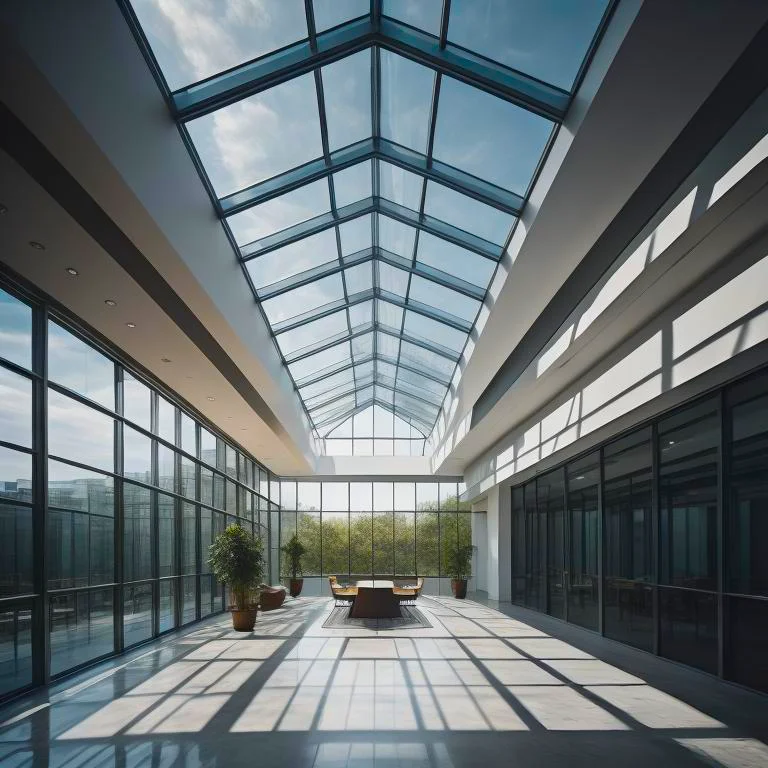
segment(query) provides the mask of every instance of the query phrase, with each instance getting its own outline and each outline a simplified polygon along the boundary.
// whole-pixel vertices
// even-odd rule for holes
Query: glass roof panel
[[[346,22],[370,13],[370,0],[313,0],[313,4],[316,32],[320,32]]]
[[[338,261],[338,252],[334,229],[329,229],[256,257],[246,262],[246,267],[257,290],[320,265]]]
[[[350,343],[346,341],[307,357],[288,366],[291,374],[296,381],[319,375],[326,371],[333,371],[340,365],[351,362]]]
[[[477,254],[428,233],[420,232],[417,254],[417,261],[453,275],[465,281],[483,288],[487,287],[496,267],[496,263]]]
[[[568,97],[610,0],[380,0],[241,0],[227,4],[210,0],[133,0],[139,20],[170,87],[174,116],[191,138],[193,159],[221,201],[217,211],[229,225],[240,260],[319,436],[376,400],[428,435],[512,228],[529,191],[557,123],[563,119]],[[385,14],[374,44],[367,35],[372,12]],[[531,98],[538,99],[552,121],[524,108]]]
[[[400,360],[405,364],[432,371],[438,375],[443,375],[447,377],[452,376],[456,364],[452,361],[442,356],[406,341],[401,341]]]
[[[440,346],[458,353],[462,350],[466,340],[467,334],[435,320],[411,311],[407,311],[405,316],[404,329],[405,334]]]
[[[411,278],[409,299],[450,313],[471,323],[474,321],[480,306],[480,302],[476,300],[414,274]]]
[[[337,209],[372,196],[372,180],[371,161],[366,161],[346,168],[332,175],[334,186]]]
[[[313,310],[344,298],[344,292],[341,278],[339,274],[333,274],[287,292],[276,297],[262,302],[262,307],[270,323],[275,324],[299,316],[305,312]]]
[[[367,301],[349,307],[350,323],[351,327],[355,328],[373,321],[373,301]]]
[[[344,274],[348,295],[352,295],[358,293],[372,290],[373,286],[372,262],[369,261],[364,263],[344,270]]]
[[[298,189],[226,218],[238,245],[242,246],[330,211],[330,200],[327,181],[323,179],[304,186]]]
[[[607,0],[484,0],[452,0],[450,8],[448,40],[496,61],[566,90],[570,90],[606,8]]]
[[[306,15],[303,0],[281,0],[268,6],[259,2],[220,3],[215,0],[198,0],[194,3],[170,2],[163,0],[132,0],[132,5],[170,89],[174,90],[193,83],[307,37]]]
[[[450,77],[442,77],[434,143],[434,158],[520,195],[526,194],[551,133],[553,124],[548,120],[513,104],[502,100]]]
[[[382,9],[384,14],[436,36],[439,35],[442,11],[443,0],[383,0]]]
[[[380,53],[381,105],[381,136],[421,153],[426,153],[429,131],[429,118],[435,75],[434,71],[388,51],[382,49]]]
[[[356,362],[363,358],[370,357],[373,353],[373,333],[368,333],[354,338],[351,342],[353,359]]]
[[[379,286],[382,290],[405,298],[407,294],[409,273],[405,271],[392,266],[384,262],[377,261],[377,281]]]
[[[424,213],[498,245],[503,246],[515,220],[513,216],[453,190],[443,185],[430,181],[427,185]]]
[[[376,337],[377,349],[378,353],[397,360],[401,343],[398,339],[391,335],[379,332]]]
[[[279,346],[284,355],[289,355],[293,353],[345,333],[348,331],[346,311],[342,310],[304,325],[295,329],[278,334],[276,338]]]
[[[314,159],[323,156],[314,77],[307,74],[188,122],[186,126],[194,145],[217,195],[222,197]]]
[[[339,60],[321,68],[330,152],[371,136],[372,132],[371,117],[371,48]]]
[[[339,227],[341,241],[342,255],[347,256],[353,253],[366,249],[370,249],[372,245],[371,215],[370,214],[342,223]]]
[[[402,327],[402,323],[403,309],[389,302],[377,300],[377,305],[378,321],[383,326],[398,330]]]
[[[408,259],[412,259],[416,232],[417,229],[385,216],[378,215],[378,243],[380,247]]]
[[[384,198],[414,211],[419,211],[424,181],[421,176],[384,161],[378,161],[379,175],[380,195]]]

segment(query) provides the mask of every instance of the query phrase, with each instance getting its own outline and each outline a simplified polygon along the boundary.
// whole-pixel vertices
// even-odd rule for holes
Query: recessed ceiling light
[[[208,395],[207,400],[211,401],[215,401],[215,397],[211,396],[209,396]]]
[[[170,363],[172,362],[170,358],[164,357],[160,359],[162,360],[161,361],[165,363]]]
[[[227,416],[226,418],[229,420],[233,419],[232,418],[232,416]]]
[[[109,306],[110,307],[114,307],[117,305],[115,301],[110,299],[108,299],[104,301],[105,305]]]
[[[78,276],[79,274],[78,270],[72,267],[67,267],[65,271],[70,275],[73,276]]]
[[[127,327],[132,329],[135,328],[136,328],[136,324],[132,322],[127,322],[126,325]]]
[[[4,204],[0,203],[0,215],[7,213],[8,209]]]
[[[667,444],[671,446],[675,444],[675,441],[673,440],[669,440]]]
[[[36,241],[29,241],[29,245],[34,249],[42,251],[43,250],[45,250],[45,246],[41,243]]]
[[[243,427],[242,426],[241,431],[247,431],[247,427]]]
[[[188,376],[184,377],[188,380],[192,380],[193,378],[193,377],[188,375]]]

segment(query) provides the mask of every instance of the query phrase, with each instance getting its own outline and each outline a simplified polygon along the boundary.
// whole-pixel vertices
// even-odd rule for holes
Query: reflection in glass
[[[31,503],[33,497],[32,486],[32,455],[0,446],[0,499],[6,499],[14,501],[21,501]]]
[[[570,548],[570,567],[568,579],[568,621],[597,631],[599,624],[598,556],[599,524],[598,501],[598,486],[600,481],[599,454],[595,453],[567,466],[568,486],[568,517]]]
[[[123,473],[125,478],[149,484],[152,484],[151,461],[151,452],[152,442],[150,438],[125,424],[123,428]]]
[[[725,668],[725,677],[736,682],[768,693],[768,656],[765,652],[765,639],[768,634],[768,601],[727,596],[728,636],[726,646],[727,650]]]
[[[153,573],[152,557],[154,538],[151,516],[151,496],[152,492],[145,488],[128,483],[123,484],[123,504],[124,526],[123,542],[124,562],[124,580],[128,582],[152,578]]]
[[[692,590],[661,587],[659,591],[660,631],[660,640],[659,651],[662,656],[691,665],[712,673],[717,673],[717,598],[715,594]]]
[[[32,672],[31,609],[25,605],[9,607],[0,610],[0,696],[32,684]],[[0,292],[0,310],[2,310],[2,292]]]
[[[0,598],[33,593],[33,551],[32,528],[32,511],[30,507],[16,506],[0,503]],[[0,681],[3,674],[0,670]]]
[[[148,387],[133,377],[128,371],[123,371],[123,415],[129,420],[148,431],[151,427],[151,393]]]
[[[525,605],[526,576],[526,522],[524,500],[524,486],[517,486],[512,489],[511,516],[511,602],[521,605]]]
[[[53,321],[49,321],[47,330],[48,338],[48,375],[49,379],[111,410],[115,408],[115,370],[114,363],[96,350]]]
[[[152,638],[152,606],[153,602],[152,591],[152,584],[139,584],[125,587],[123,591],[123,608],[124,612],[123,627],[124,647]]]
[[[158,425],[157,434],[162,438],[172,444],[176,444],[175,427],[175,418],[176,410],[174,406],[162,397],[158,395]]]
[[[716,589],[717,569],[716,539],[717,513],[719,421],[716,400],[711,399],[677,413],[659,424],[660,488],[660,526],[661,582],[687,588],[711,590]]]
[[[177,579],[161,579],[159,583],[159,626],[158,631],[161,633],[171,629],[177,625],[176,614],[176,603]]]
[[[114,651],[113,608],[113,593],[111,588],[107,589],[50,595],[50,618],[51,674],[55,675]]]
[[[32,444],[32,388],[31,381],[26,378],[0,366],[0,433],[3,441],[30,448]]]
[[[565,540],[564,485],[563,470],[559,469],[538,478],[536,482],[537,501],[540,524],[546,525],[547,535],[546,549],[547,565],[547,603],[548,613],[559,618],[564,618],[564,597],[565,557],[564,544]]]
[[[28,305],[0,289],[0,341],[0,357],[27,369],[31,369],[32,351],[32,310]]]
[[[157,494],[158,510],[158,547],[159,577],[174,575],[177,573],[176,556],[177,529],[176,520],[176,503],[173,498],[164,494]]]
[[[652,489],[650,429],[645,428],[606,446],[604,450],[604,505],[606,542],[605,547],[605,636],[648,650],[653,649],[653,588],[649,585],[653,578],[652,541]]]

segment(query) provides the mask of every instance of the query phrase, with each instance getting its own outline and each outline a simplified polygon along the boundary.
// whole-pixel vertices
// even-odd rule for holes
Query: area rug
[[[333,609],[322,626],[326,628],[338,629],[347,628],[363,628],[375,630],[393,630],[427,628],[433,627],[418,608],[411,606],[401,606],[402,618],[353,618],[349,617],[350,608],[346,606],[338,606]]]

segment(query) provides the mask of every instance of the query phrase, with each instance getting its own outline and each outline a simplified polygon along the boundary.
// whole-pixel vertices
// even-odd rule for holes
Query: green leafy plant
[[[236,610],[245,610],[254,604],[253,593],[263,579],[265,565],[262,540],[252,535],[239,525],[234,524],[227,527],[215,540],[209,549],[209,563],[217,580],[225,583],[229,586]]]
[[[467,545],[459,545],[451,549],[447,554],[447,558],[445,566],[452,579],[459,580],[468,579],[471,575],[471,569],[473,550],[473,545],[465,544]]]
[[[287,563],[291,578],[298,579],[302,573],[301,561],[307,550],[305,546],[300,541],[297,534],[294,534],[281,549],[286,556],[288,563]]]

